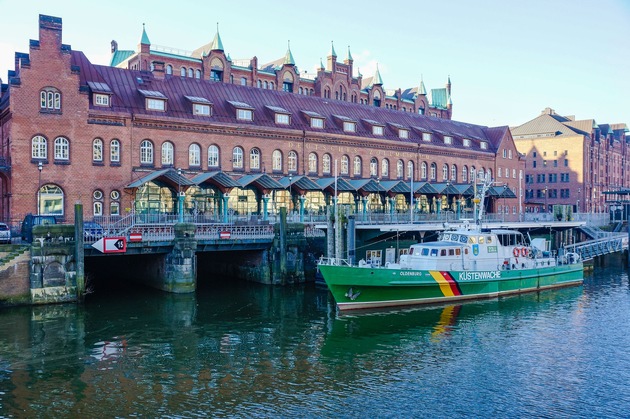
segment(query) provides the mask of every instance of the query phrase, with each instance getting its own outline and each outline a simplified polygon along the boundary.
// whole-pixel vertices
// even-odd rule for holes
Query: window
[[[250,150],[250,170],[259,170],[260,168],[260,150],[256,148],[254,148]]]
[[[431,133],[427,133],[426,132],[422,133],[422,140],[426,142],[430,142],[431,140]]]
[[[242,120],[249,120],[249,121],[253,120],[253,111],[248,109],[237,109],[237,116],[236,114],[237,119]]]
[[[324,119],[320,118],[311,118],[310,122],[310,126],[313,128],[323,129],[324,127]]]
[[[485,180],[485,175],[484,170],[483,168],[480,168],[478,174],[479,179],[483,180],[484,178]]]
[[[535,168],[537,167],[537,162],[534,160],[532,163],[532,167]]]
[[[153,164],[153,145],[151,141],[147,140],[143,140],[141,143],[140,150],[140,160],[141,164]]]
[[[502,168],[500,167],[498,167],[498,176],[499,178],[502,177]]]
[[[558,161],[556,158],[553,162],[553,167],[558,167]]]
[[[232,165],[233,169],[243,169],[243,149],[239,147],[234,147],[233,152],[232,161]]]
[[[69,142],[66,138],[62,137],[55,138],[54,147],[54,160],[69,160]]]
[[[486,150],[488,147],[488,143],[484,141],[480,142],[480,148],[484,150]]]
[[[219,149],[216,145],[212,145],[208,147],[208,167],[215,167],[213,168],[219,167]]]
[[[120,203],[118,202],[112,202],[114,201],[110,202],[110,215],[113,216],[119,216],[120,214]]]
[[[512,178],[515,179],[516,179],[516,169],[512,169]]]
[[[274,150],[272,154],[272,170],[275,171],[280,172],[283,170],[282,163],[282,152],[279,150]]]
[[[453,182],[456,182],[457,178],[457,167],[456,165],[452,165],[451,168],[451,176],[450,180]]]
[[[447,181],[448,180],[449,168],[448,164],[443,164],[442,173],[442,179],[443,181]]]
[[[275,122],[278,124],[283,124],[287,125],[290,124],[290,116],[287,114],[276,113],[275,116]]]
[[[470,139],[464,139],[463,142],[463,146],[466,147],[470,147],[471,144]]]
[[[355,156],[353,162],[353,175],[356,176],[361,176],[362,169],[361,165],[362,166],[361,158],[359,156]]]
[[[408,161],[407,168],[407,179],[412,179],[414,175],[414,165],[413,161]]]
[[[396,176],[398,179],[402,179],[404,176],[404,164],[402,160],[398,160],[397,162],[396,171]]]
[[[194,74],[194,70],[191,68],[189,68],[188,71],[188,76],[189,78],[193,78]]]
[[[383,134],[383,127],[381,126],[373,126],[372,129],[373,135],[377,135],[382,136]]]
[[[182,77],[186,77],[186,69],[187,68],[183,67],[180,70],[180,76]]]
[[[171,66],[170,64],[166,66],[166,74],[168,75],[172,75],[173,69],[172,64]]]
[[[41,187],[39,193],[39,211],[40,215],[50,215],[63,216],[64,212],[64,195],[62,190],[57,185],[48,184]]]
[[[47,140],[42,136],[35,136],[32,140],[32,159],[47,159]]]
[[[399,132],[399,138],[406,139],[410,138],[409,137],[409,130],[404,129],[400,129]]]
[[[98,106],[109,107],[110,105],[110,96],[105,94],[98,94],[98,93],[93,95],[93,103]]]
[[[502,151],[503,156],[502,156],[505,160],[507,157],[507,151],[508,150],[504,149]]]
[[[48,87],[40,91],[40,111],[61,111],[61,94],[57,89],[52,87]]]
[[[378,163],[377,159],[373,157],[370,161],[370,176],[373,177],[377,177],[378,175]]]
[[[475,181],[476,174],[476,170],[474,166],[471,166],[469,174],[470,181],[473,182]]]
[[[426,162],[422,162],[421,165],[421,179],[426,179],[427,177],[427,164]]]
[[[193,115],[210,116],[211,114],[211,108],[209,104],[205,104],[195,103],[193,105]]]
[[[210,80],[214,81],[221,82],[222,80],[223,71],[214,69],[211,69]]]
[[[113,163],[119,163],[120,161],[120,141],[116,139],[115,139],[110,142],[110,162]]]
[[[201,164],[201,150],[199,145],[197,144],[191,144],[189,147],[189,166],[200,166]]]
[[[346,132],[356,132],[356,123],[347,121],[344,121],[343,124],[343,130]]]
[[[343,155],[341,159],[341,174],[344,175],[348,175],[349,173],[349,159],[347,155]]]
[[[298,166],[297,168],[298,158],[297,153],[294,151],[290,151],[288,154],[288,171],[291,172],[297,172]]]
[[[467,166],[463,166],[462,169],[461,178],[462,176],[462,182],[467,182],[468,180],[468,168]]]
[[[568,173],[561,173],[561,182],[569,182],[570,180],[570,174]]]
[[[200,79],[201,77],[201,72],[198,68],[196,71],[195,69],[195,77],[196,79]]]
[[[161,159],[162,165],[167,166],[172,166],[174,163],[174,147],[172,143],[167,141],[167,142],[163,143],[162,146],[161,155]]]
[[[98,201],[97,202],[93,202],[93,215],[96,216],[102,216],[103,214],[103,203]]]
[[[292,82],[284,81],[283,84],[283,91],[288,92],[293,92],[293,84]]]
[[[93,161],[96,162],[102,162],[103,160],[103,141],[99,138],[97,138],[93,140]]]
[[[388,178],[389,176],[389,162],[387,159],[383,159],[381,163],[381,176],[384,178]]]
[[[444,144],[452,144],[452,137],[450,136],[444,136]]]
[[[508,159],[512,159],[512,150],[508,150]]]
[[[245,77],[241,77],[240,81],[240,85],[243,86],[247,86],[247,78]]]
[[[564,167],[568,167],[568,159],[564,159]]]
[[[322,159],[323,173],[326,174],[330,174],[331,172],[331,156],[328,154],[324,154]]]
[[[146,98],[146,106],[147,110],[165,111],[166,105],[166,101],[161,99],[150,98]]]
[[[313,174],[317,174],[318,171],[317,156],[315,153],[310,153],[308,159],[308,169],[309,173]]]

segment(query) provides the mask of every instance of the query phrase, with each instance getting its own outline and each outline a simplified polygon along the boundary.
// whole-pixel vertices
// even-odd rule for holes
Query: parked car
[[[95,222],[84,222],[84,240],[89,241],[96,241],[103,237],[104,232],[103,227],[99,224]]]
[[[22,222],[21,229],[21,236],[22,240],[28,243],[32,243],[33,239],[33,235],[32,230],[34,225],[52,225],[57,224],[55,216],[47,215],[39,215],[27,214]]]
[[[11,243],[11,233],[10,229],[8,225],[4,223],[0,223],[0,243]]]

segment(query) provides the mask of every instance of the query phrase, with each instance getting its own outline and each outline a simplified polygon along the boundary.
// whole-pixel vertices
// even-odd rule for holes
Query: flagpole
[[[410,221],[413,225],[414,220],[413,217],[414,197],[414,188],[413,184],[414,178],[414,173],[412,169],[411,174],[411,182],[410,201]]]

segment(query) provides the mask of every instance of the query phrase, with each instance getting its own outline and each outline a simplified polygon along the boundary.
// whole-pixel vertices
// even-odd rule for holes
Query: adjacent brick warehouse
[[[390,96],[377,72],[372,78],[352,77],[352,56],[338,64],[333,50],[315,80],[301,79],[290,54],[274,66],[241,68],[226,57],[217,33],[215,40],[188,58],[152,51],[145,32],[137,51],[120,60],[121,51],[113,47],[112,66],[93,65],[84,54],[62,43],[62,19],[43,15],[39,19],[39,39],[30,42],[29,54],[16,53],[16,66],[2,86],[0,101],[0,193],[0,219],[16,223],[27,213],[38,211],[38,201],[45,203],[39,209],[71,222],[74,202],[83,202],[86,220],[97,214],[121,214],[140,202],[138,180],[144,178],[161,188],[154,199],[159,210],[173,211],[173,204],[168,202],[183,185],[159,170],[180,168],[186,180],[203,173],[221,171],[235,179],[251,174],[268,175],[276,179],[304,175],[314,179],[334,176],[335,161],[341,177],[351,179],[398,180],[459,185],[469,184],[478,173],[491,173],[497,184],[508,186],[518,197],[522,187],[525,162],[516,148],[508,127],[487,127],[451,120],[450,79],[445,89],[434,89],[430,101],[422,83],[417,89],[399,89]],[[517,197],[492,201],[491,212],[505,205],[513,213],[520,205]],[[248,186],[255,189],[256,200],[272,191],[261,183]],[[217,191],[236,195],[238,188],[212,184]],[[185,61],[193,73],[173,71]],[[423,197],[426,203],[443,198],[434,194]],[[348,173],[343,172],[344,160],[348,165]]]

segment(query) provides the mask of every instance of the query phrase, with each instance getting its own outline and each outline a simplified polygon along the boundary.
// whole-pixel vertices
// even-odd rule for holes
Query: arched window
[[[487,173],[488,177],[492,180],[493,179],[492,175],[492,171],[489,167],[489,169],[487,169]],[[506,172],[506,177],[509,177],[509,173],[509,169],[505,169],[508,170],[507,174]],[[515,171],[514,173],[514,179],[515,177]]]
[[[331,158],[330,154],[324,154],[322,158],[323,173],[326,174],[330,174],[331,172]]]
[[[245,77],[241,77],[240,82],[241,86],[247,86],[247,78]]]
[[[42,136],[36,136],[32,138],[32,159],[47,159],[47,139]]]
[[[272,154],[272,170],[278,172],[282,172],[283,168],[282,159],[282,152],[279,150],[274,150]]]
[[[452,166],[451,164],[451,176],[450,180],[453,182],[456,182],[457,180],[457,166],[453,164]]]
[[[291,172],[297,172],[298,168],[298,157],[296,152],[291,150],[288,154],[288,171]]]
[[[196,71],[195,69],[195,78],[200,79],[201,77],[201,72],[198,68]]]
[[[309,173],[313,174],[317,174],[318,172],[318,162],[317,155],[314,153],[310,153],[308,159],[308,169]]]
[[[110,143],[110,162],[113,163],[120,163],[121,149],[120,141],[116,139],[112,139]]]
[[[362,164],[360,156],[355,156],[353,162],[353,175],[356,176],[361,176],[362,168]]]
[[[407,166],[407,179],[412,179],[414,176],[414,165],[413,161],[409,160]]]
[[[102,139],[98,138],[97,138],[93,140],[93,161],[96,162],[102,162],[103,160],[103,143]]]
[[[404,164],[402,160],[398,160],[397,162],[396,171],[396,177],[399,179],[403,179],[404,175]]]
[[[447,181],[448,180],[449,170],[448,164],[443,164],[442,173],[442,179],[443,181]]]
[[[422,162],[421,165],[421,179],[426,179],[427,177],[427,164],[426,162]]]
[[[173,68],[170,64],[166,66],[166,74],[168,75],[172,75]]]
[[[389,163],[388,159],[383,159],[381,162],[381,176],[384,178],[388,178],[389,176]]]
[[[378,162],[376,158],[374,157],[373,156],[370,160],[370,176],[373,177],[378,177]]]
[[[143,164],[153,164],[154,159],[153,156],[153,144],[151,141],[147,140],[143,140],[141,143],[140,148],[140,163]]]
[[[184,67],[182,67],[180,71],[180,76],[182,77],[186,77],[186,68]]]
[[[478,174],[479,179],[483,180],[485,176],[484,169],[482,168],[480,168]]]
[[[254,148],[250,150],[250,161],[249,166],[250,164],[250,170],[259,170],[260,168],[260,150],[256,148]]]
[[[263,87],[264,89],[268,89],[268,82],[266,81],[263,82]]]
[[[54,160],[69,160],[69,142],[66,138],[62,137],[55,138],[54,147]]]
[[[103,192],[100,190],[94,190],[93,193],[93,215],[96,216],[102,216],[103,214]]]
[[[61,111],[61,94],[57,88],[51,87],[46,87],[40,91],[40,111]]]
[[[470,174],[469,178],[471,182],[474,182],[476,177],[476,170],[474,166],[471,166],[469,175]]]
[[[468,168],[465,164],[462,168],[462,174],[461,172],[462,178],[462,182],[464,182],[464,183],[468,181]]]
[[[349,173],[349,159],[347,155],[343,155],[341,159],[341,172],[339,172],[343,175],[348,175]]]
[[[234,147],[233,149],[232,164],[233,169],[243,169],[243,149],[240,147]]]
[[[39,214],[44,215],[64,216],[64,193],[57,185],[47,184],[41,187],[39,191]]]
[[[218,146],[214,145],[212,145],[208,147],[208,167],[215,167],[213,168],[219,167],[219,150]]]
[[[432,162],[430,166],[430,180],[431,180],[435,181],[437,177],[437,167],[436,163]]]
[[[269,84],[269,89],[273,90],[274,88],[274,84],[275,83],[271,82]]]
[[[257,87],[260,88],[262,87],[262,84],[260,79],[258,80],[257,81]]]
[[[201,150],[199,145],[194,143],[189,146],[189,166],[200,166],[201,164]]]
[[[163,166],[172,166],[174,163],[174,145],[170,142],[167,141],[162,144],[161,155],[161,161]]]
[[[188,71],[188,77],[193,78],[194,76],[194,72],[192,68],[189,68]]]

